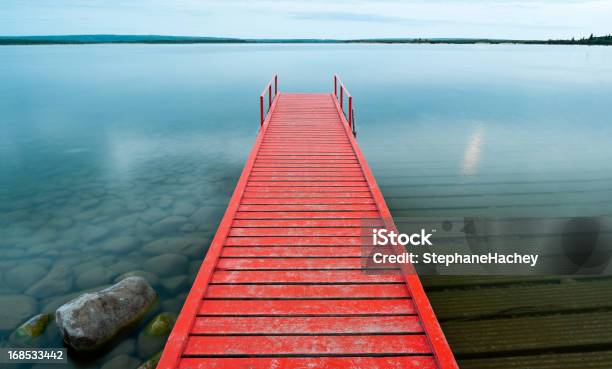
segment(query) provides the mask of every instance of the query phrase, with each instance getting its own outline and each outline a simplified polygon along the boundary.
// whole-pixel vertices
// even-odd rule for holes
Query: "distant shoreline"
[[[0,46],[5,45],[75,45],[98,44],[516,44],[549,45],[575,45],[598,46],[612,46],[612,35],[596,37],[592,35],[588,38],[551,40],[523,40],[478,38],[480,39],[462,38],[386,38],[364,39],[255,39],[177,36],[141,35],[68,35],[64,36],[0,36]]]

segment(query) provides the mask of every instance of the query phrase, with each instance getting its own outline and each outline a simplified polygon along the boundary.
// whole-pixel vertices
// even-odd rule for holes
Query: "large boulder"
[[[62,334],[65,342],[73,348],[80,351],[93,350],[105,344],[126,328],[134,325],[141,319],[155,302],[157,294],[144,278],[138,277],[129,277],[112,286],[97,292],[84,294],[59,307],[56,312],[56,323]]]

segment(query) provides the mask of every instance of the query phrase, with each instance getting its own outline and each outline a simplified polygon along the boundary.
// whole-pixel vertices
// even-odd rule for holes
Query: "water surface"
[[[178,312],[234,187],[258,129],[258,93],[273,73],[279,73],[281,91],[331,91],[331,74],[339,73],[354,96],[358,139],[396,218],[426,216],[449,218],[577,217],[611,215],[612,195],[612,49],[603,47],[498,45],[85,45],[75,46],[0,47],[0,233],[0,301],[19,300],[19,310],[1,323],[0,332],[5,340],[14,327],[33,314],[50,311],[79,293],[111,284],[128,271],[152,272],[160,300],[156,311]],[[138,330],[122,339],[124,353],[143,361],[149,356],[136,346]],[[82,367],[101,367],[117,351],[70,365]],[[62,343],[54,327],[49,328],[39,346],[58,347]]]

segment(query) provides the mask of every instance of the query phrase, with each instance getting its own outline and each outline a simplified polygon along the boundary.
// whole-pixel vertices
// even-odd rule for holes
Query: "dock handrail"
[[[278,76],[276,73],[264,88],[259,98],[260,106],[260,126],[263,125],[268,112],[265,112],[264,103],[264,99],[267,92],[268,96],[268,110],[271,106],[273,101],[275,100],[278,93]],[[274,95],[272,95],[272,85],[274,85]]]
[[[347,89],[340,79],[336,73],[333,77],[334,85],[334,97],[338,100],[341,109],[345,116],[352,131],[355,132],[353,125],[354,124],[353,117],[353,103],[352,96]],[[348,100],[348,110],[346,113],[344,110],[344,98],[345,94]],[[338,96],[338,86],[340,93]]]

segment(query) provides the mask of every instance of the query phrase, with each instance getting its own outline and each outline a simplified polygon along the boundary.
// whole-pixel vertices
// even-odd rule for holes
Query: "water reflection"
[[[484,129],[481,127],[477,127],[471,137],[466,149],[463,159],[462,167],[461,171],[464,176],[471,176],[476,174],[477,166],[480,160],[481,151],[481,147],[483,143],[484,137]]]

